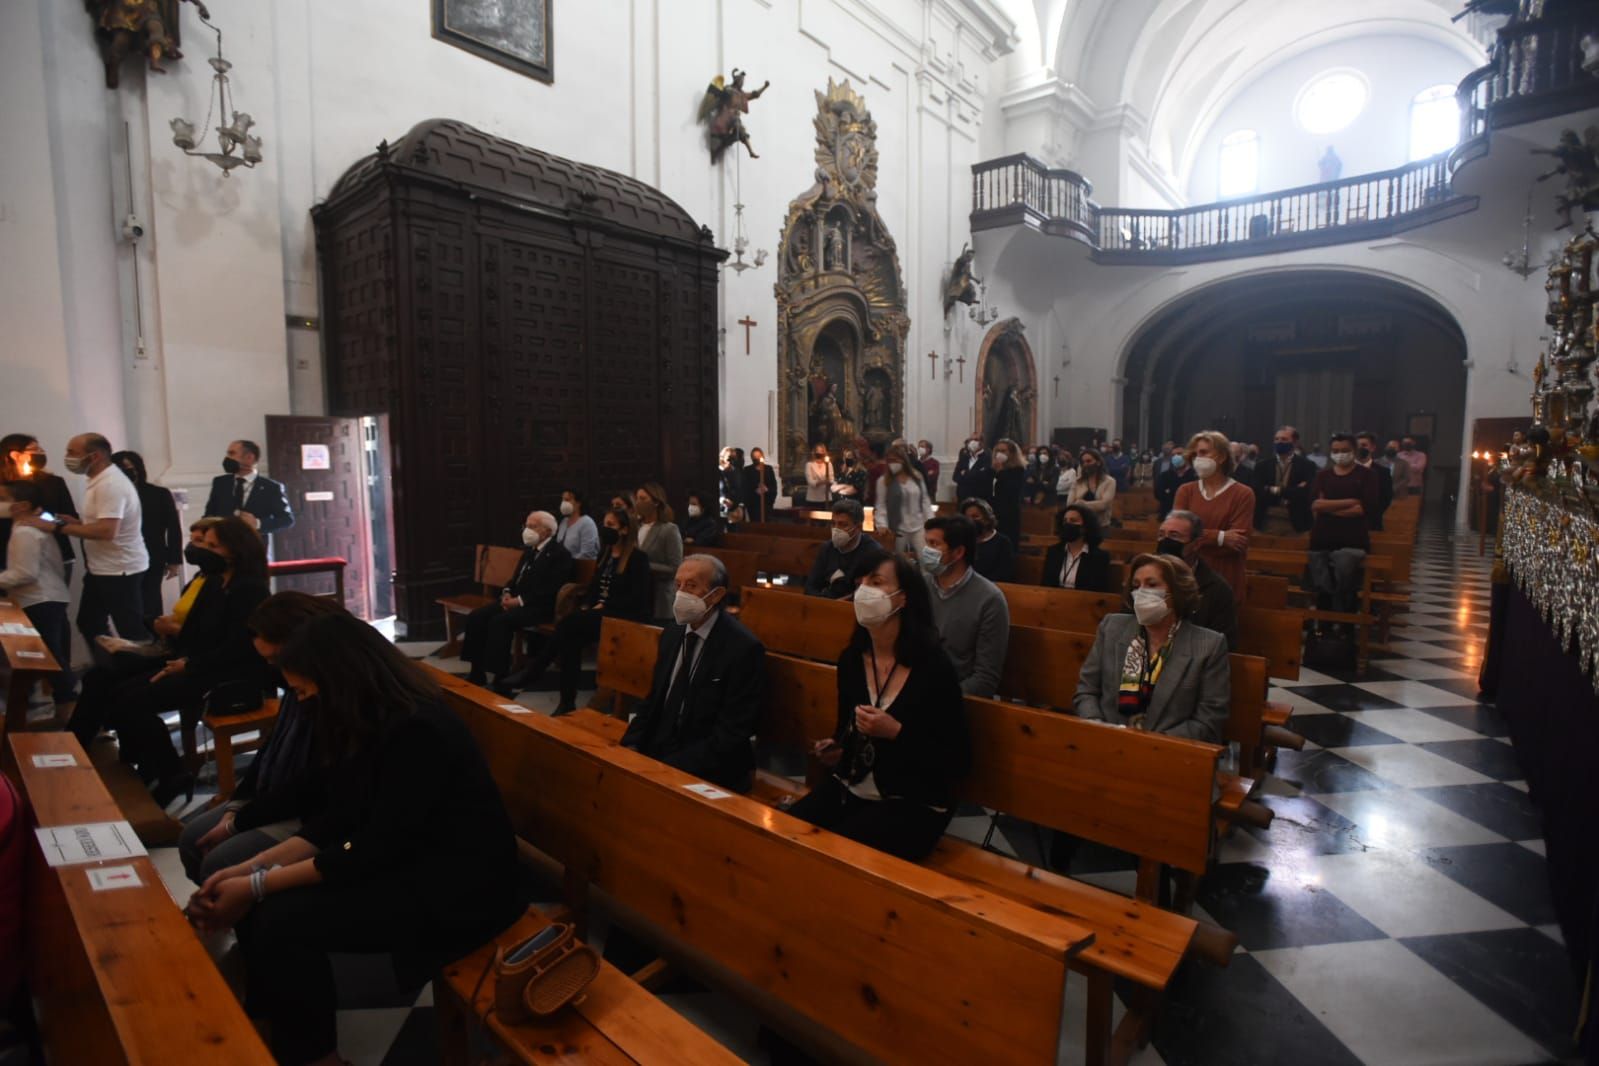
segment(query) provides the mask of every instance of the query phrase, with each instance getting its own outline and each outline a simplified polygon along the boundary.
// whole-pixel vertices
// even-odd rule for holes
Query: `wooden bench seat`
[[[468,592],[437,598],[434,602],[443,609],[446,641],[436,654],[442,657],[453,657],[460,653],[461,637],[456,631],[456,620],[497,601],[499,593],[512,579],[521,556],[521,549],[480,544],[475,547],[475,562],[472,580],[480,587],[478,592]]]
[[[749,999],[765,1017],[805,1046],[848,1047],[880,1060],[967,1064],[991,1058],[996,1047],[1018,1062],[1054,1062],[1060,1034],[1066,965],[1094,941],[1083,925],[816,829],[743,796],[695,794],[696,779],[628,750],[565,720],[507,711],[492,694],[442,673],[434,675],[483,750],[519,835],[563,867],[568,903],[581,921],[591,889],[602,892],[646,938],[661,939],[674,962],[728,976],[730,990]]]
[[[0,646],[9,675],[6,690],[6,711],[0,722],[0,743],[9,732],[19,732],[26,728],[30,693],[35,683],[59,672],[61,668],[41,637],[37,635],[16,635],[0,634]],[[0,600],[0,623],[18,625],[33,628],[31,620],[21,607],[9,600]]]
[[[235,715],[204,715],[203,720],[212,735],[218,774],[218,791],[210,805],[216,806],[228,800],[236,787],[235,756],[239,754],[259,749],[270,736],[280,711],[280,701],[276,696],[264,700],[261,708]],[[254,740],[239,741],[240,735],[256,732],[260,735]]]
[[[516,945],[549,925],[549,918],[531,912],[488,944],[444,969],[434,987],[446,1066],[467,1066],[475,1061],[471,1053],[471,1031],[482,1024],[495,1045],[516,1062],[532,1064],[578,1061],[586,1063],[691,1066],[740,1063],[738,1058],[619,970],[605,962],[578,1002],[546,1019],[510,1024],[494,1011],[495,980],[491,970],[496,949]]]
[[[139,885],[95,892],[87,877],[93,863],[50,868],[30,835],[24,899],[27,940],[25,971],[48,1062],[75,1064],[160,1064],[217,1063],[270,1066],[274,1061],[221,974],[172,899],[148,857],[113,860],[110,865],[131,865]],[[7,738],[4,770],[18,784],[31,814],[31,826],[43,828],[122,820],[122,815],[72,733],[18,733]],[[69,768],[35,768],[33,755],[70,754],[77,764]]]

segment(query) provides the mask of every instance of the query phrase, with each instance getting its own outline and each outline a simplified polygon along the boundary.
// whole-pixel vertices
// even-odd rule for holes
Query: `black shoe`
[[[552,712],[552,717],[558,717],[568,715],[576,710],[575,703],[562,701]]]
[[[153,798],[156,804],[164,809],[168,806],[180,795],[184,796],[186,802],[192,802],[195,789],[195,774],[183,771],[164,778],[157,782],[152,791]]]
[[[468,683],[482,687],[487,687],[488,681],[486,672],[478,669],[474,668],[464,677]]]

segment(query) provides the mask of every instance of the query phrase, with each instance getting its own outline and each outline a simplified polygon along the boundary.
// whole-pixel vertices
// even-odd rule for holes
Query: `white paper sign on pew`
[[[47,862],[52,867],[143,856],[148,853],[127,821],[60,826],[36,829],[36,834]]]

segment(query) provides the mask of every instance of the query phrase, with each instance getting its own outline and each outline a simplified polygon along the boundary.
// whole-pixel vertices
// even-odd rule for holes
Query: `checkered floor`
[[[1528,800],[1503,722],[1475,693],[1487,622],[1489,561],[1476,556],[1476,540],[1424,529],[1416,554],[1414,602],[1387,651],[1375,653],[1367,677],[1309,672],[1271,695],[1295,706],[1294,728],[1309,739],[1304,752],[1283,752],[1263,798],[1278,814],[1270,830],[1236,830],[1200,889],[1200,910],[1239,936],[1241,948],[1226,969],[1191,963],[1177,978],[1151,1047],[1134,1059],[1139,1063],[1479,1063],[1489,1066],[1553,1061],[1570,1056],[1577,997],[1548,895],[1538,814]],[[358,1066],[438,1062],[431,992],[412,995],[396,991],[383,959],[340,958],[340,1051]],[[757,1062],[756,1023],[729,1000],[704,991],[684,990],[663,997],[739,1054]],[[1085,845],[1074,860],[1074,875],[1128,893],[1134,877],[1128,857]],[[1006,821],[995,844],[1035,861],[1039,839],[1030,825]],[[176,894],[189,891],[173,851],[155,855]],[[958,818],[953,831],[979,840],[989,821],[978,816]],[[1068,1019],[1082,1019],[1085,991],[1075,978],[1068,990]],[[1081,1062],[1080,1030],[1063,1038],[1062,1063]],[[532,692],[522,702],[546,712],[556,702],[554,692]],[[422,656],[431,648],[404,646]]]

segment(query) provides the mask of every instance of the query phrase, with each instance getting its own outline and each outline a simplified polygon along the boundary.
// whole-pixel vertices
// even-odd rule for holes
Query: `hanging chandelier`
[[[1523,243],[1519,251],[1507,252],[1502,258],[1501,262],[1509,270],[1525,280],[1532,274],[1544,268],[1547,263],[1532,263],[1530,248],[1530,232],[1534,219],[1532,207],[1532,193],[1529,189],[1527,209],[1523,219]]]
[[[174,144],[188,155],[207,159],[223,171],[225,177],[230,177],[232,170],[240,166],[252,168],[262,161],[262,139],[249,132],[255,123],[250,114],[233,109],[234,101],[227,75],[233,65],[222,55],[222,32],[202,15],[200,20],[217,34],[217,54],[208,61],[214,73],[207,115],[200,133],[196,136],[194,123],[180,117],[170,120]],[[215,131],[220,152],[200,150],[210,132],[213,114],[219,118]],[[221,125],[221,119],[231,115],[231,123]]]
[[[743,216],[745,205],[741,203],[735,203],[735,238],[733,243],[735,259],[725,265],[741,275],[745,270],[760,268],[768,257],[767,250],[756,249],[752,263],[744,262],[744,255],[749,249],[749,241],[745,232]]]

